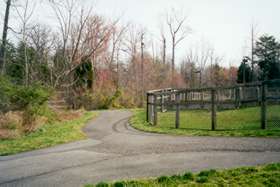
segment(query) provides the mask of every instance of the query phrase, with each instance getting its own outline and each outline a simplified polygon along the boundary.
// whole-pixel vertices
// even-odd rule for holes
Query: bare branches
[[[65,0],[67,1],[62,1],[55,3],[51,3],[52,7],[54,11],[59,24],[59,27],[60,33],[62,37],[62,49],[64,55],[65,53],[67,43],[68,45],[70,35],[72,28],[72,21],[74,16],[74,12],[76,7],[76,5],[74,0]]]
[[[192,85],[193,85],[195,74],[199,74],[199,85],[202,86],[208,84],[206,85],[211,86],[214,84],[214,80],[215,68],[222,60],[222,58],[218,55],[216,53],[213,47],[207,42],[203,40],[199,41],[201,42],[198,42],[189,49],[186,55],[186,58],[184,62],[183,67],[187,64],[191,64],[192,65],[191,70],[191,79]],[[186,69],[182,71],[187,71]]]
[[[166,22],[171,36],[174,41],[173,43],[176,47],[190,32],[190,28],[186,25],[187,20],[187,16],[183,15],[179,15],[173,8],[169,13],[166,14]]]
[[[187,60],[196,64],[196,65],[199,69],[199,70],[203,71],[207,64],[211,63],[211,59],[214,58],[214,48],[210,46],[207,42],[203,41],[200,42],[200,43],[192,47],[188,52],[187,56]]]
[[[14,6],[16,11],[18,15],[18,17],[21,22],[21,28],[20,35],[22,36],[21,41],[24,45],[24,52],[25,70],[25,85],[29,85],[30,74],[29,69],[30,69],[29,67],[27,51],[27,34],[28,30],[32,27],[28,27],[29,24],[33,15],[36,5],[36,3],[30,4],[31,3],[29,0],[25,0],[23,4],[18,4]]]
[[[175,87],[174,83],[175,61],[175,51],[176,47],[179,43],[185,39],[190,30],[188,26],[186,24],[187,17],[183,15],[179,15],[173,8],[166,16],[166,20],[167,26],[168,26],[172,41],[172,84],[171,86]]]

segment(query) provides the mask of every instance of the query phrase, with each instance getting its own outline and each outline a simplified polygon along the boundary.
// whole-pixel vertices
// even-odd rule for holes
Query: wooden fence
[[[270,80],[272,81],[267,81],[250,84],[237,85],[228,87],[202,88],[198,89],[173,89],[171,88],[159,90],[154,90],[147,92],[146,118],[147,122],[149,122],[154,125],[157,125],[158,121],[158,112],[165,112],[167,109],[167,107],[171,108],[176,111],[175,118],[175,127],[178,128],[180,127],[180,111],[183,109],[206,109],[211,110],[211,129],[216,131],[217,123],[217,108],[222,109],[237,109],[241,107],[252,106],[261,106],[261,118],[260,125],[262,129],[266,129],[267,125],[267,102],[275,102],[280,103],[280,80]]]

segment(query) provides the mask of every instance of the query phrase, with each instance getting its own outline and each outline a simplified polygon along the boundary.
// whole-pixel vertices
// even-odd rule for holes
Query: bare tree
[[[252,71],[250,77],[251,75],[251,80],[254,81],[256,81],[257,76],[255,74],[255,63],[256,65],[255,58],[255,45],[257,33],[256,31],[257,29],[257,24],[252,23],[251,28],[251,67]]]
[[[162,54],[163,52],[162,56],[163,54],[162,59],[162,63],[165,64],[166,64],[166,39],[163,35],[162,41],[163,45],[163,51]]]
[[[51,29],[44,25],[37,24],[27,33],[28,37],[28,42],[31,47],[35,50],[37,56],[38,62],[39,63],[45,63],[48,56],[50,56],[50,52],[54,46],[54,37],[53,37]]]
[[[25,74],[25,84],[26,86],[29,85],[29,61],[27,51],[27,43],[28,37],[27,33],[30,28],[32,28],[29,24],[30,22],[35,9],[36,4],[33,1],[33,4],[29,4],[31,3],[30,0],[25,0],[23,4],[19,4],[15,6],[14,6],[17,13],[19,19],[21,23],[21,29],[20,33],[21,37],[21,40],[24,46],[24,50]]]
[[[187,35],[190,31],[190,29],[186,24],[187,17],[185,16],[179,15],[173,8],[168,14],[167,12],[166,21],[166,22],[168,26],[172,41],[172,57],[171,61],[172,71],[172,86],[174,86],[174,81],[175,63],[175,50],[177,46],[181,41],[185,39]]]
[[[101,62],[102,60],[100,59],[102,55],[103,54],[107,51],[112,32],[112,28],[111,25],[106,23],[104,19],[98,16],[93,16],[89,21],[89,23],[87,27],[87,39],[85,40],[85,44],[86,44],[83,49],[86,53],[84,57],[85,59],[89,58],[91,62],[92,66],[92,71],[96,72],[96,68],[98,65],[99,60]],[[94,90],[95,81],[97,77],[95,77],[96,73],[95,74],[93,73],[92,76],[92,89]]]
[[[161,32],[161,36],[162,50],[162,63],[165,64],[166,64],[166,47],[167,49],[166,41],[166,37],[162,27]]]
[[[134,94],[139,98],[141,98],[142,89],[141,88],[141,48],[142,44],[141,43],[141,39],[143,34],[143,30],[138,28],[134,25],[130,25],[127,35],[126,40],[123,47],[123,51],[128,55],[129,63],[130,61],[129,67],[131,68],[127,71],[129,71],[129,76],[128,74],[126,78],[131,80],[127,80],[127,82],[131,83],[133,85],[128,85],[131,87],[133,94]]]
[[[198,46],[191,48],[188,53],[186,59],[186,61],[190,63],[194,63],[196,68],[192,70],[194,74],[199,74],[199,87],[202,87],[203,81],[202,83],[203,76],[202,78],[206,65],[210,63],[211,63],[212,58],[214,58],[214,49],[211,47],[205,42],[200,42],[202,43]]]
[[[141,106],[144,106],[144,96],[145,92],[144,83],[144,49],[145,45],[144,40],[144,35],[145,35],[144,31],[142,31],[141,36],[141,90],[142,88],[141,97]],[[153,55],[153,61],[154,59],[154,53]]]
[[[61,69],[57,70],[56,66],[53,66],[53,78],[55,79],[53,82],[53,86],[56,87],[59,85],[61,86],[61,81],[66,80],[71,81],[66,86],[71,86],[76,82],[68,78],[76,68],[81,65],[83,59],[89,59],[96,49],[91,46],[92,42],[96,37],[91,34],[91,30],[96,29],[93,24],[94,20],[98,20],[99,18],[91,16],[91,9],[86,11],[82,8],[79,8],[74,0],[68,0],[57,3],[53,3],[52,6],[57,18],[59,24],[59,28],[61,39],[62,40],[57,42],[63,44],[57,46],[57,51],[60,51],[62,57],[59,61]]]
[[[122,26],[118,26],[117,24],[119,21],[119,19],[118,19],[111,24],[111,33],[110,46],[111,48],[109,53],[111,54],[107,55],[106,60],[108,64],[110,71],[114,73],[113,79],[117,90],[119,89],[119,57],[123,42],[124,42],[124,37],[127,31],[128,25]],[[114,69],[116,69],[115,73],[114,70]]]
[[[45,84],[48,85],[52,85],[52,76],[50,76],[50,70],[49,66],[51,57],[52,56],[55,42],[55,38],[53,33],[52,33],[51,29],[46,26],[43,25],[37,24],[28,32],[27,31],[28,39],[28,46],[32,48],[34,51],[34,62],[30,63],[29,70],[29,77],[31,82],[36,81],[41,81]]]

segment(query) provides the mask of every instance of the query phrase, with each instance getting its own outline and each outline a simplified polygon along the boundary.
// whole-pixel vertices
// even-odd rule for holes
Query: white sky
[[[257,27],[257,34],[268,33],[280,39],[280,26],[278,18],[280,18],[280,0],[85,0],[81,1],[87,6],[93,6],[95,11],[109,18],[116,18],[122,16],[123,22],[130,22],[141,25],[154,35],[158,35],[160,28],[160,21],[166,11],[172,8],[183,10],[188,17],[189,24],[193,31],[178,47],[177,60],[179,61],[185,55],[189,48],[203,39],[212,45],[215,49],[216,53],[224,57],[224,61],[222,65],[227,66],[231,63],[234,65],[238,65],[241,58],[248,53],[250,42],[250,31],[252,23],[256,23]],[[42,4],[37,7],[38,11],[35,20],[38,22],[51,22],[51,18],[47,16],[52,14],[51,10]],[[3,0],[0,1],[0,15],[3,16],[4,12],[4,7]],[[14,19],[11,24],[15,24],[16,20]],[[0,23],[2,28],[3,21],[1,19]]]

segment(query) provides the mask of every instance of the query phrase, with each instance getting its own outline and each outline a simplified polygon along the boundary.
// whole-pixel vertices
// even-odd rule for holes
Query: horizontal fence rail
[[[217,110],[235,109],[239,109],[240,107],[259,106],[261,107],[260,119],[260,127],[265,130],[267,126],[267,105],[271,103],[280,104],[280,80],[273,80],[269,81],[259,82],[248,84],[243,84],[226,87],[215,87],[192,89],[176,89],[168,88],[166,89],[147,91],[146,112],[146,121],[156,126],[158,122],[158,112],[165,112],[171,107],[175,112],[175,127],[180,128],[180,111],[183,109],[205,109],[211,112],[211,129],[216,131],[217,123]],[[280,117],[279,119],[279,127],[280,125]]]

